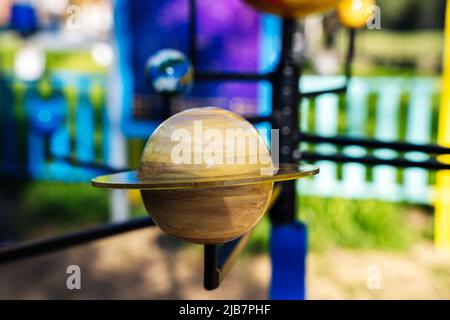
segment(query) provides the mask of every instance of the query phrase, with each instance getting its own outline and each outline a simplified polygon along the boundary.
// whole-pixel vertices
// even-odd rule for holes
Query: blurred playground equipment
[[[137,2],[130,6],[125,0],[116,0],[114,8],[114,63],[110,73],[51,72],[41,79],[22,81],[11,72],[3,71],[0,84],[2,124],[0,171],[3,176],[74,182],[86,182],[100,174],[135,166],[144,141],[166,115],[188,108],[211,104],[243,114],[260,127],[270,127],[270,123],[282,131],[282,157],[291,161],[304,160],[315,163],[321,168],[321,175],[299,184],[285,184],[280,203],[274,205],[271,251],[274,265],[272,297],[304,298],[304,283],[291,284],[288,274],[296,266],[294,275],[304,281],[304,258],[306,254],[306,226],[295,222],[295,196],[298,192],[308,194],[357,198],[371,198],[429,204],[436,203],[436,239],[439,246],[450,247],[448,196],[448,173],[439,172],[436,187],[432,170],[448,169],[449,165],[435,155],[448,155],[448,106],[448,98],[444,94],[440,111],[433,106],[440,93],[439,79],[434,77],[355,77],[350,79],[356,27],[361,26],[360,21],[349,21],[349,45],[345,69],[346,77],[302,75],[299,88],[297,82],[301,72],[293,58],[303,59],[305,39],[303,27],[292,19],[262,16],[237,0],[222,3],[208,16],[209,6],[202,1],[185,1]],[[195,85],[187,96],[168,99],[149,94],[144,79],[144,66],[150,55],[164,48],[173,48],[185,53],[192,63],[195,73]],[[111,221],[122,221],[128,219],[128,201],[135,198],[123,190],[111,191]],[[210,289],[219,285],[217,247],[205,247],[205,273],[205,281]],[[66,243],[78,243],[74,238],[91,239],[149,225],[147,219],[100,231],[94,236],[90,233],[62,239]],[[284,248],[295,246],[296,258],[291,268]],[[25,38],[35,29],[34,23],[18,32]],[[337,1],[323,1],[323,10],[333,7]],[[270,1],[247,1],[260,8]],[[226,247],[232,251],[240,245],[238,240]],[[170,30],[171,36],[161,37],[161,30]],[[148,19],[149,13],[158,14],[160,19]],[[217,20],[217,15],[227,15],[227,19]],[[236,12],[246,16],[246,24]],[[439,145],[432,144],[439,135]],[[444,72],[444,89],[448,82]],[[275,87],[272,94],[269,82]]]
[[[430,143],[436,139],[437,131],[438,111],[433,101],[439,93],[439,79],[430,77],[405,78],[401,77],[353,77],[345,96],[334,94],[326,94],[319,97],[303,100],[301,110],[303,115],[301,125],[306,136],[316,134],[326,137],[341,136],[373,138],[386,141],[404,140],[416,144]],[[325,161],[320,162],[321,174],[310,180],[300,182],[302,193],[327,197],[332,196],[361,199],[368,198],[426,204],[431,204],[434,183],[432,173],[424,168],[396,168],[389,166],[378,166],[373,168],[357,163],[340,164]],[[373,150],[359,146],[348,146],[343,148],[342,153],[351,156],[358,156],[370,154],[386,159],[395,159],[399,154],[391,150]],[[340,77],[303,76],[300,86],[302,90],[309,91],[319,87],[326,83],[330,84],[343,82]],[[324,143],[313,146],[305,142],[305,150],[310,151],[314,149],[329,154],[336,152],[338,147]],[[408,152],[403,155],[406,159],[417,161],[428,159],[427,155],[419,152]],[[327,117],[319,116],[327,113]]]
[[[104,84],[105,76],[87,76],[71,74],[67,75],[53,74],[47,84],[49,92],[46,97],[39,89],[39,83],[23,83],[4,77],[1,82],[2,134],[1,144],[4,157],[1,162],[1,174],[25,178],[29,177],[42,180],[60,180],[70,182],[84,182],[102,169],[95,168],[95,163],[100,162],[108,163],[109,153],[108,140],[110,126],[105,111],[103,95],[99,90]],[[74,159],[82,163],[86,162],[86,166],[81,167],[71,163]],[[22,150],[16,146],[25,146]]]

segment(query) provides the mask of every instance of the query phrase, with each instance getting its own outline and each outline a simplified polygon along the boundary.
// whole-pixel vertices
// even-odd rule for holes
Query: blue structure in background
[[[11,12],[11,16],[10,21],[9,28],[18,32],[23,36],[29,35],[37,30],[38,26],[38,21],[36,11],[32,4],[24,2],[18,2],[13,4]]]
[[[27,98],[34,102],[27,105],[27,114],[30,125],[30,129],[44,135],[52,135],[61,124],[66,116],[67,108],[65,108],[65,98],[60,94],[54,95],[46,99],[40,98],[37,91],[34,87],[29,94],[31,97]]]
[[[90,97],[90,91],[93,85],[105,82],[104,76],[96,77],[91,75],[61,74],[52,74],[51,80],[52,92],[49,97],[43,97],[38,93],[37,82],[24,83],[23,103],[20,102],[20,94],[14,91],[14,84],[12,79],[7,78],[2,80],[0,91],[2,119],[2,134],[1,138],[2,156],[0,163],[0,170],[3,175],[15,177],[20,176],[46,180],[50,179],[71,182],[84,182],[105,171],[93,167],[71,164],[71,160],[83,163],[94,164],[109,154],[108,143],[100,142],[102,150],[100,156],[96,154],[95,131],[100,132],[103,140],[108,136],[108,121],[105,117],[105,106],[94,106]],[[70,107],[63,89],[74,86],[77,90],[76,105]],[[20,145],[26,145],[26,152],[20,149]],[[95,119],[99,112],[101,119]],[[25,141],[20,141],[21,137],[25,137]],[[18,112],[18,108],[25,112]],[[71,138],[71,130],[74,134]]]
[[[132,93],[138,96],[147,96],[150,92],[145,83],[145,65],[149,57],[160,50],[170,48],[188,54],[188,38],[189,0],[135,1],[121,1],[116,1],[115,9],[116,35],[119,52],[119,72],[125,76],[123,86],[125,95],[129,94],[128,88],[132,87]],[[197,5],[198,28],[196,71],[227,71],[256,72],[260,67],[258,62],[261,32],[261,16],[239,0],[219,1],[215,2],[198,0]],[[258,112],[258,84],[237,83],[199,82],[194,84],[193,88],[186,100],[189,106],[203,106],[209,103],[229,110],[234,105],[246,104],[252,113]],[[152,132],[154,125],[151,121],[141,119],[137,120],[132,117],[132,102],[123,106],[122,128],[126,137],[145,138]],[[154,116],[153,120],[160,122],[160,118]]]
[[[272,227],[270,241],[270,250],[272,265],[272,280],[270,286],[269,298],[275,300],[301,300],[305,299],[305,282],[306,266],[307,246],[308,246],[306,225],[296,221],[296,223],[281,225],[275,225]]]

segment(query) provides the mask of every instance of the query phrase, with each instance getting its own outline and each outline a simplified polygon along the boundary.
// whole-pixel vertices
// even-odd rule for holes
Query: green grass
[[[350,248],[395,249],[406,249],[418,235],[405,222],[406,205],[373,200],[356,200],[332,198],[301,197],[299,202],[301,207],[300,216],[310,227],[310,240],[312,249],[319,250],[335,246]]]
[[[355,58],[353,65],[354,74],[367,76],[388,75],[403,76],[434,75],[439,74],[439,67],[441,64],[441,58],[443,43],[443,31],[423,31],[397,32],[390,30],[380,29],[382,30],[362,30],[357,33],[356,42]],[[348,35],[345,30],[341,30],[338,34],[336,44],[341,57],[344,57],[347,49]]]
[[[438,59],[443,46],[443,31],[424,31],[402,32],[396,32],[384,30],[366,30],[358,34],[358,39],[356,45],[356,52],[363,56],[376,58],[385,57],[385,58],[400,61],[415,61],[420,59],[429,58]]]
[[[46,72],[50,73],[54,71],[65,71],[90,74],[103,74],[108,70],[96,64],[88,50],[72,50],[68,51],[56,50],[46,50]],[[14,62],[14,57],[18,49],[23,46],[23,40],[22,40],[11,34],[0,34],[0,70],[10,72],[13,70]]]
[[[10,208],[14,215],[12,219],[17,232],[21,236],[38,233],[46,228],[66,230],[72,229],[76,229],[83,226],[107,222],[108,218],[108,193],[103,190],[92,188],[89,183],[83,184],[70,184],[58,182],[31,182],[24,185],[14,187],[15,192],[14,196],[6,197],[11,201]],[[1,195],[5,195],[5,189],[9,185],[2,185]]]
[[[313,251],[319,251],[336,247],[364,249],[403,250],[408,248],[415,240],[422,236],[419,232],[405,223],[407,205],[371,200],[354,200],[335,198],[321,198],[310,196],[303,196],[299,198],[300,207],[299,218],[308,225],[309,239],[309,248]],[[266,216],[254,230],[249,245],[249,252],[264,252],[268,247],[270,224]]]

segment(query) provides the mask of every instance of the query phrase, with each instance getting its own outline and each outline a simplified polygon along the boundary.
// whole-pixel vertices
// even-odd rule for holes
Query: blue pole
[[[305,300],[305,288],[306,258],[307,252],[307,226],[300,222],[293,222],[288,224],[273,225],[271,232],[270,247],[272,266],[272,278],[270,288],[269,298],[275,300]]]

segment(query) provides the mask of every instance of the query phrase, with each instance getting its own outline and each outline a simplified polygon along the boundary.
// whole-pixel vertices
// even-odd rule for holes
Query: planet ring
[[[315,166],[307,164],[280,164],[275,174],[251,174],[229,175],[213,177],[171,178],[166,177],[162,178],[154,177],[150,178],[140,179],[138,175],[138,171],[129,171],[102,176],[92,179],[92,185],[96,187],[116,189],[130,189],[153,190],[194,189],[203,188],[237,186],[255,184],[267,182],[278,182],[296,179],[314,175],[319,173],[319,168]]]

